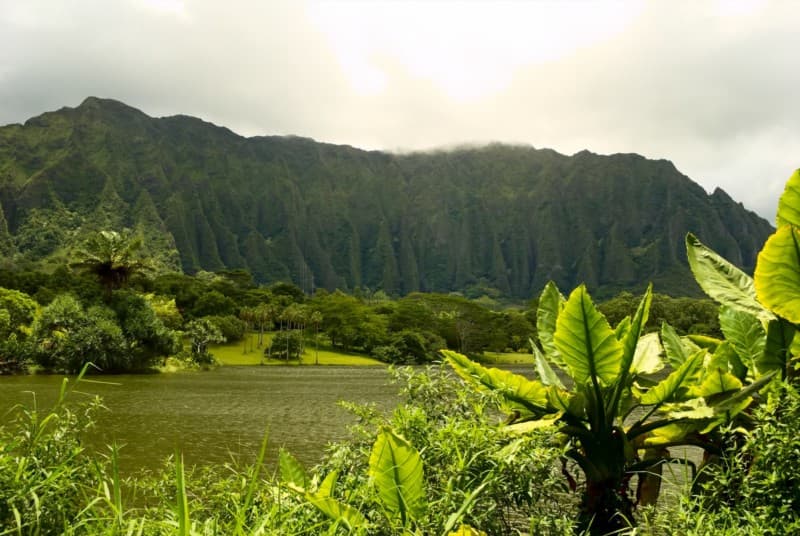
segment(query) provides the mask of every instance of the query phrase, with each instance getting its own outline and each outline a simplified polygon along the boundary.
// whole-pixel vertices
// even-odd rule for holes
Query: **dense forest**
[[[231,131],[188,116],[153,118],[118,101],[90,98],[77,107],[63,109],[0,128],[0,251],[7,262],[64,264],[68,250],[98,230],[132,228],[144,235],[152,256],[166,270],[201,271],[247,269],[260,284],[289,280],[309,294],[316,288],[383,290],[387,295],[458,291],[469,297],[509,296],[527,300],[550,279],[565,289],[584,281],[599,297],[609,297],[624,289],[640,291],[652,280],[659,291],[674,295],[700,294],[689,273],[682,240],[689,230],[747,271],[753,270],[756,253],[773,228],[719,189],[710,195],[665,160],[654,161],[632,154],[601,156],[586,151],[570,156],[532,147],[499,145],[427,153],[393,154],[331,145],[295,137],[241,137]]]

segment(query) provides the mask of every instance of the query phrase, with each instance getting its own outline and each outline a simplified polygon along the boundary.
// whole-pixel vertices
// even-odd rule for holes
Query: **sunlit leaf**
[[[640,401],[643,405],[652,405],[659,404],[682,398],[687,391],[690,385],[694,383],[697,375],[702,368],[705,351],[701,350],[685,360],[678,369],[674,370],[669,376],[643,394]]]
[[[752,370],[756,370],[756,362],[762,358],[766,344],[766,332],[761,321],[752,314],[724,306],[720,308],[719,316],[720,326],[725,338],[729,342],[741,359],[744,365]]]
[[[663,321],[661,331],[661,341],[668,361],[673,369],[677,369],[692,355],[699,349],[692,349],[686,344],[677,333],[672,326]]]
[[[693,396],[700,397],[708,397],[723,393],[735,392],[742,388],[742,382],[732,374],[726,370],[708,367],[700,385],[694,386],[690,391]]]
[[[621,341],[622,341],[629,331],[631,327],[631,316],[625,316],[618,324],[614,329],[616,338]]]
[[[327,497],[332,496],[334,488],[338,479],[338,471],[330,471],[323,480],[321,484],[320,484],[316,493],[317,497]]]
[[[529,340],[533,355],[537,374],[542,383],[547,386],[554,385],[563,388],[565,387],[555,371],[542,353],[533,341]]]
[[[757,359],[755,365],[759,376],[771,371],[777,371],[784,377],[786,373],[786,366],[788,361],[792,356],[792,348],[797,331],[794,325],[783,319],[777,319],[770,322],[767,327],[767,334],[764,352],[761,357]]]
[[[589,296],[585,286],[581,285],[572,292],[557,320],[557,325],[554,338],[556,346],[576,383],[583,384],[591,378],[596,378],[602,385],[610,385],[618,376],[624,347],[617,339],[606,319],[597,309]]]
[[[508,413],[517,415],[517,420],[525,420],[542,416],[557,411],[548,404],[547,387],[542,382],[531,380],[511,372],[492,368],[485,368],[462,355],[449,350],[442,350],[442,354],[447,362],[460,377],[480,390],[498,392],[502,397],[502,409]]]
[[[513,432],[518,433],[527,433],[536,430],[555,426],[559,421],[563,413],[557,413],[551,416],[538,419],[513,424],[506,427]]]
[[[356,530],[368,527],[368,522],[364,515],[354,508],[333,498],[307,494],[306,500],[334,521],[343,525],[350,530]]]
[[[707,295],[721,304],[747,312],[765,320],[775,317],[762,306],[756,298],[756,290],[752,278],[728,261],[700,242],[692,233],[686,235],[686,248],[690,267],[697,282]]]
[[[423,471],[423,465],[418,451],[403,438],[386,428],[379,433],[372,450],[369,462],[369,474],[375,483],[380,498],[387,511],[399,515],[404,525],[410,520],[420,519],[427,507]]]
[[[664,411],[670,419],[681,420],[703,420],[715,418],[716,414],[713,407],[709,406],[704,398],[694,398],[675,404],[671,404],[664,407]]]
[[[787,182],[783,193],[779,201],[776,219],[776,227],[779,228],[789,224],[800,228],[800,169],[797,169],[790,177]]]
[[[545,286],[540,296],[537,312],[537,333],[539,341],[548,359],[560,366],[564,365],[554,341],[554,335],[556,328],[556,322],[559,315],[565,304],[565,299],[553,281],[549,281]]]
[[[287,451],[282,448],[279,453],[279,465],[281,477],[284,482],[288,484],[292,484],[296,489],[306,490],[308,487],[308,478],[304,469],[298,460]]]
[[[755,288],[759,301],[778,315],[794,323],[800,323],[800,229],[789,225],[784,225],[776,230],[767,240],[758,256],[755,272]]]
[[[682,338],[684,344],[690,343],[699,348],[703,348],[711,353],[715,352],[718,347],[723,341],[720,339],[706,335],[700,334],[689,334]]]
[[[639,338],[631,367],[631,371],[640,374],[652,374],[664,369],[664,363],[661,358],[662,349],[658,333],[653,332]]]
[[[662,427],[653,430],[652,435],[646,438],[644,443],[646,447],[652,448],[682,441],[691,434],[703,428],[708,420],[702,420],[700,421],[693,421],[672,423]]]

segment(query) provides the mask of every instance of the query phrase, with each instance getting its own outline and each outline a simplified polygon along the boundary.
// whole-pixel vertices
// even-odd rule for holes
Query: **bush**
[[[272,339],[270,346],[264,350],[264,355],[276,359],[288,361],[293,360],[300,360],[303,352],[303,339],[299,330],[287,330],[276,333]]]
[[[246,333],[247,325],[240,319],[232,315],[221,316],[215,315],[203,317],[217,327],[225,338],[227,342],[234,342],[242,340]]]
[[[99,405],[99,400],[73,411],[65,406],[63,393],[53,410],[41,412],[37,407],[29,408],[17,407],[9,417],[8,424],[0,428],[0,497],[0,527],[16,534],[63,534],[65,527],[73,525],[80,512],[88,505],[87,495],[92,496],[98,481],[95,465],[83,446],[82,436],[93,426],[92,414]]]
[[[88,362],[92,362],[104,372],[121,372],[143,369],[154,365],[157,360],[179,351],[180,343],[176,333],[164,327],[149,304],[140,296],[132,293],[120,292],[115,295],[110,307],[95,306],[85,310],[72,295],[60,295],[44,308],[33,324],[30,340],[30,354],[34,362],[48,370],[57,372],[76,373]]]
[[[677,509],[659,513],[653,523],[653,531],[662,534],[704,535],[709,534],[732,535],[779,535],[800,533],[800,435],[796,432],[800,426],[800,396],[796,388],[786,383],[780,383],[773,394],[772,404],[760,407],[754,414],[758,424],[749,434],[743,436],[739,430],[727,430],[729,444],[734,445],[719,462],[707,465],[702,471],[695,487],[699,493],[692,497],[686,497]]]
[[[424,534],[440,534],[450,515],[457,512],[471,493],[482,487],[474,501],[464,512],[461,522],[491,534],[512,534],[529,531],[533,534],[570,534],[577,506],[567,493],[566,483],[559,472],[561,448],[554,444],[550,433],[520,436],[499,425],[495,397],[467,390],[442,367],[431,367],[422,372],[407,368],[394,370],[395,380],[403,385],[404,402],[387,418],[367,406],[346,405],[358,415],[363,424],[356,429],[357,439],[330,447],[319,469],[320,477],[332,470],[338,471],[342,494],[374,523],[376,534],[395,534],[393,527],[387,525],[367,474],[367,463],[377,428],[387,426],[410,442],[422,457],[428,498],[428,510],[420,528]]]

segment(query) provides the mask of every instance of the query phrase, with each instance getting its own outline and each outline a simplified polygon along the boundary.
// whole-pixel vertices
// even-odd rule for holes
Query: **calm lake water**
[[[356,422],[352,414],[337,405],[337,401],[371,402],[388,411],[398,403],[399,386],[391,384],[386,369],[379,367],[269,367],[221,367],[213,371],[147,375],[126,375],[96,378],[119,385],[82,383],[77,390],[101,397],[108,410],[101,410],[96,414],[97,426],[88,440],[93,447],[101,449],[114,441],[124,446],[120,452],[121,469],[126,472],[142,468],[158,468],[166,457],[180,450],[187,465],[230,461],[232,455],[244,461],[252,461],[256,455],[265,432],[269,434],[269,460],[274,462],[278,448],[285,447],[307,465],[319,462],[326,443],[347,438],[347,426]],[[8,408],[20,403],[30,405],[34,391],[40,408],[48,408],[56,398],[63,376],[0,377],[0,422],[8,422]],[[72,403],[91,397],[73,392]]]

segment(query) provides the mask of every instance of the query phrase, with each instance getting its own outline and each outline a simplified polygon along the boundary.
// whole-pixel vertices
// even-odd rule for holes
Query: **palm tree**
[[[127,228],[121,233],[114,231],[101,231],[89,237],[80,248],[73,255],[77,260],[69,264],[71,268],[75,268],[95,276],[104,290],[106,301],[110,300],[113,290],[124,287],[133,275],[139,273],[146,273],[152,271],[152,265],[140,255],[143,248],[143,240],[141,236],[132,234]]]
[[[319,327],[323,320],[323,316],[321,312],[315,309],[309,316],[309,322],[314,325],[315,329],[315,354],[316,352],[315,364],[318,365],[319,363],[319,343],[318,345]]]

